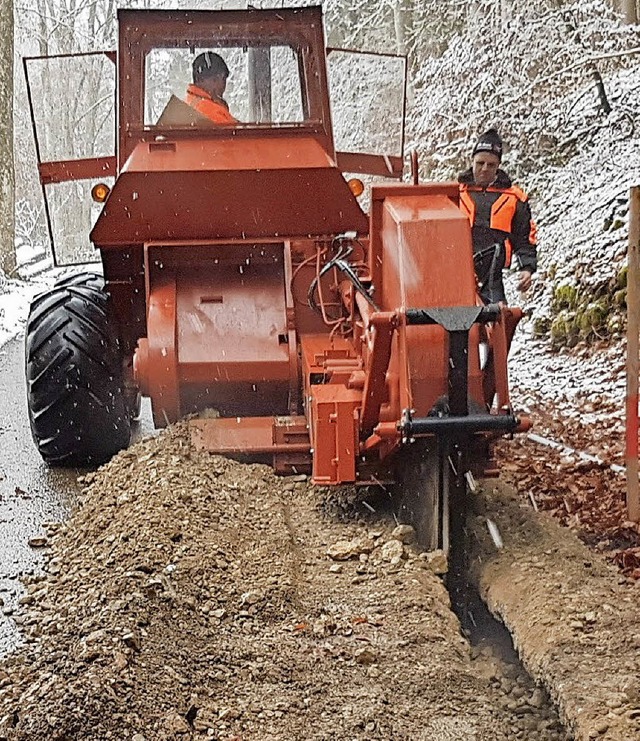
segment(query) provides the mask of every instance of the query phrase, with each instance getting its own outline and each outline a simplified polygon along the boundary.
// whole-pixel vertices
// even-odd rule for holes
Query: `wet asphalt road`
[[[46,534],[42,523],[64,521],[77,501],[80,488],[76,479],[89,469],[49,468],[41,459],[31,438],[27,413],[24,373],[24,340],[19,337],[0,347],[0,658],[20,644],[19,617],[14,614],[20,597],[25,593],[20,578],[41,572],[46,549],[30,547],[29,540],[33,537]],[[134,438],[151,432],[150,414],[143,407],[143,421],[134,432]]]
[[[24,346],[21,336],[0,347],[0,599],[3,603],[0,618],[0,655],[4,655],[20,642],[19,632],[13,614],[19,598],[24,591],[19,578],[41,571],[45,550],[29,547],[29,541],[32,537],[45,534],[42,524],[48,521],[59,522],[67,516],[77,496],[79,489],[76,479],[83,472],[77,469],[50,469],[41,460],[31,438],[27,413],[24,374]]]

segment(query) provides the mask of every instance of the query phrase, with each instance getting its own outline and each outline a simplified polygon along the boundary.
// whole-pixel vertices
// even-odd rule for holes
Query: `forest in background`
[[[528,298],[537,332],[548,333],[560,313],[554,336],[561,343],[617,331],[606,315],[612,303],[623,309],[624,298],[614,292],[624,288],[623,264],[626,245],[626,196],[630,185],[640,182],[640,32],[637,0],[393,0],[384,3],[367,0],[329,0],[323,3],[328,46],[406,54],[408,59],[408,98],[405,152],[417,150],[423,180],[453,179],[467,164],[475,136],[490,126],[497,126],[506,142],[505,169],[530,193],[540,228],[541,269],[534,289]],[[116,7],[149,8],[246,8],[246,3],[145,0],[117,3],[113,0],[36,0],[15,5],[14,135],[16,203],[16,240],[19,263],[35,258],[47,244],[41,193],[36,179],[35,156],[20,57],[24,55],[56,54],[107,49],[115,47]],[[75,141],[94,134],[83,132],[81,110],[60,115],[59,136]],[[256,7],[282,6],[282,2],[253,2]],[[73,86],[72,79],[59,82]]]

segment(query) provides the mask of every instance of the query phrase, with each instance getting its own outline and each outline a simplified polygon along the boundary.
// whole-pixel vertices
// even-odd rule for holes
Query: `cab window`
[[[298,56],[295,50],[288,46],[269,46],[237,47],[209,47],[205,49],[154,49],[146,56],[145,75],[145,105],[144,122],[147,127],[156,125],[172,96],[184,102],[188,85],[192,83],[192,62],[204,50],[218,53],[225,61],[230,71],[224,96],[232,115],[242,124],[281,124],[304,123],[306,117],[303,108]]]

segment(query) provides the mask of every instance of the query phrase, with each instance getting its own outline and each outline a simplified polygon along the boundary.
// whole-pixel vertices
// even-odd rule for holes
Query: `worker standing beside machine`
[[[524,292],[531,286],[531,277],[537,267],[537,248],[536,227],[532,217],[528,197],[521,189],[514,185],[505,171],[500,168],[503,151],[503,142],[496,129],[490,129],[479,137],[473,149],[471,167],[459,176],[461,206],[471,222],[475,264],[481,298],[487,303],[506,301],[502,270],[511,266],[514,257],[519,264],[520,270],[518,289]]]

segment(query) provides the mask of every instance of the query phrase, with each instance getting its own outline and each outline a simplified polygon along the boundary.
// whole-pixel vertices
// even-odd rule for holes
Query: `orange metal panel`
[[[372,346],[370,354],[370,362],[363,392],[362,427],[363,434],[369,435],[380,419],[380,409],[387,392],[386,381],[392,346],[393,336],[398,323],[396,314],[392,312],[376,312],[371,318],[373,337]]]
[[[238,135],[224,138],[208,137],[205,131],[203,137],[191,140],[170,140],[143,142],[138,145],[122,169],[122,174],[129,173],[224,171],[239,171],[264,169],[285,171],[335,167],[334,163],[316,140],[305,137],[288,137],[270,138],[267,145],[263,137]]]
[[[190,384],[181,382],[180,396],[183,415],[210,409],[216,410],[222,417],[254,417],[288,413],[288,397],[289,385],[288,381],[273,381],[260,383],[242,382],[232,379],[226,383],[210,381]]]
[[[148,349],[146,353],[147,366],[145,370],[147,374],[147,387],[151,398],[154,423],[159,428],[178,420],[181,416],[180,395],[178,376],[178,364],[176,342],[176,284],[174,276],[166,275],[161,283],[154,286],[148,297]]]
[[[308,429],[305,416],[285,416],[283,417],[259,417],[224,419],[198,419],[190,421],[191,438],[195,448],[219,454],[257,456],[271,455],[276,473],[305,473],[310,471],[311,459]]]
[[[181,383],[205,385],[224,384],[228,382],[254,384],[269,382],[289,382],[289,366],[288,357],[272,360],[255,358],[244,360],[224,360],[224,362],[217,362],[210,360],[198,363],[190,362],[179,362],[179,377]],[[287,352],[287,346],[284,346],[284,352]],[[258,341],[256,347],[261,346]]]
[[[145,248],[145,265],[148,278],[148,342],[140,341],[135,363],[136,373],[140,386],[148,390],[153,399],[155,423],[160,426],[176,420],[182,414],[213,407],[223,416],[285,414],[289,411],[289,391],[291,383],[291,354],[285,297],[283,244],[260,246],[260,260],[247,259],[245,245],[240,249],[235,264],[231,261],[234,251],[229,247],[225,264],[203,261],[199,269],[191,265],[181,269],[178,255],[189,252],[159,246]]]
[[[313,453],[313,465],[312,474],[314,482],[320,484],[333,484],[356,481],[356,458],[359,453],[359,409],[361,405],[361,393],[336,384],[313,386],[310,404]]]
[[[505,331],[504,318],[501,316],[499,321],[494,324],[491,333],[493,357],[492,368],[494,372],[494,377],[497,408],[500,410],[504,408],[508,405],[509,399],[507,377],[506,371],[507,367],[507,343]],[[489,404],[492,400],[487,400]]]
[[[404,157],[344,152],[336,152],[336,158],[339,168],[344,172],[354,173],[371,174],[393,178],[401,178],[403,173]]]
[[[178,357],[181,365],[196,367],[204,363],[217,363],[222,371],[227,363],[237,365],[241,363],[271,365],[284,365],[284,378],[289,378],[288,363],[287,326],[282,255],[281,247],[279,259],[268,265],[203,266],[199,271],[180,271],[178,277],[177,300],[177,319],[180,329],[178,341]],[[281,375],[270,372],[264,377],[277,378]]]
[[[357,361],[357,355],[352,344],[348,339],[341,337],[330,338],[327,333],[320,335],[306,335],[300,338],[300,344],[302,356],[303,371],[306,379],[315,374],[325,377],[327,373],[327,363],[332,361],[347,360]]]
[[[273,422],[273,417],[262,417],[238,418],[197,419],[191,420],[189,424],[193,444],[198,449],[203,449],[215,453],[262,452],[270,450],[273,444],[272,434]]]
[[[359,452],[359,414],[362,403],[362,384],[353,387],[349,384],[353,376],[361,373],[362,361],[357,355],[350,340],[340,337],[330,337],[326,334],[302,337],[300,342],[302,357],[303,377],[313,453],[313,464],[312,475],[315,483],[332,484],[356,480],[356,463]]]
[[[264,169],[264,160],[256,160],[242,168],[207,169],[201,160],[191,171],[181,161],[184,145],[202,143],[182,141],[171,155],[177,163],[167,172],[168,153],[163,151],[160,163],[149,171],[125,171],[118,179],[90,235],[96,246],[104,249],[145,242],[158,241],[283,238],[330,235],[351,231],[366,234],[367,220],[339,170],[328,166],[291,168],[292,158],[275,169]],[[211,149],[235,146],[235,141],[210,142]],[[299,140],[290,141],[291,151],[297,151]],[[225,197],[221,208],[221,193]],[[272,142],[263,142],[265,148]]]
[[[456,182],[449,183],[425,183],[418,185],[398,184],[378,185],[371,187],[371,204],[369,212],[369,222],[370,248],[368,253],[370,274],[374,285],[379,289],[381,285],[383,254],[382,212],[385,199],[406,195],[415,196],[444,195],[457,205],[459,201],[459,187]]]
[[[104,178],[116,177],[116,156],[106,156],[104,157],[88,158],[75,160],[42,162],[38,165],[40,180],[43,185],[81,179]]]
[[[382,239],[381,266],[378,271],[381,288],[375,295],[384,310],[431,307],[472,306],[476,305],[476,284],[469,224],[451,197],[451,189],[446,186],[439,192],[433,191],[424,195],[404,195],[386,197],[380,212]],[[402,325],[394,340],[390,371],[400,379],[399,400],[401,408],[413,408],[417,416],[427,415],[437,400],[448,393],[449,352],[447,334],[440,326],[406,326]],[[479,377],[471,385],[478,391]],[[474,374],[479,375],[479,369],[473,368]]]
[[[281,418],[267,417],[193,419],[189,423],[192,441],[196,448],[219,454],[230,454],[245,453],[249,454],[290,452],[294,453],[309,452],[310,446],[308,439],[298,439],[293,442],[277,442],[275,430],[276,426],[283,428],[283,418],[287,425],[297,432],[302,424],[306,430],[306,419],[302,417]]]

